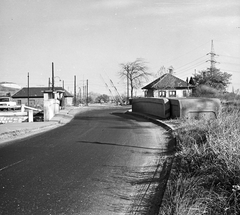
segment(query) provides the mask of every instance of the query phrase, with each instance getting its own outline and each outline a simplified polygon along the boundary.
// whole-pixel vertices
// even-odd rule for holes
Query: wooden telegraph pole
[[[29,105],[29,93],[30,95],[29,90],[29,72],[27,77],[28,81],[28,107]]]
[[[52,61],[52,94],[54,91],[54,63]]]
[[[86,106],[88,106],[88,78],[86,81]]]
[[[74,77],[74,104],[76,107],[76,74]]]

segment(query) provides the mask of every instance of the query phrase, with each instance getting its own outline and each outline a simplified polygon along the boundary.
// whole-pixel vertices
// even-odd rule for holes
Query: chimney
[[[169,74],[172,74],[173,75],[174,68],[171,66],[168,68]]]

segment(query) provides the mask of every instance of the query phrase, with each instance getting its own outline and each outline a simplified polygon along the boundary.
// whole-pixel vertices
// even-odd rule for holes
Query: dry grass
[[[178,140],[178,151],[175,157],[175,161],[165,194],[163,203],[159,214],[187,215],[200,214],[212,214],[217,215],[240,214],[240,126],[240,110],[236,108],[226,109],[221,112],[216,120],[208,121],[195,121],[183,120],[182,127],[177,130]]]

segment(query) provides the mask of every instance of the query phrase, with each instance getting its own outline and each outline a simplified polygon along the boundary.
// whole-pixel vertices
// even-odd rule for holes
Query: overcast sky
[[[206,55],[211,51],[211,40],[214,40],[214,49],[216,54],[217,68],[232,74],[232,82],[235,89],[240,88],[240,0],[234,0],[108,0],[0,0],[0,81],[13,82],[23,86],[27,86],[27,75],[29,71],[31,86],[47,86],[53,62],[55,67],[56,85],[61,85],[60,79],[64,81],[67,90],[73,91],[73,85],[74,75],[76,75],[78,88],[83,85],[83,80],[89,79],[89,91],[104,93],[108,92],[100,76],[101,74],[109,86],[109,79],[113,80],[120,93],[126,92],[126,84],[120,80],[117,74],[120,69],[119,64],[133,61],[137,58],[144,58],[149,68],[149,72],[155,73],[163,66],[168,67],[173,65],[176,76],[185,80],[196,71],[210,67],[210,55]]]

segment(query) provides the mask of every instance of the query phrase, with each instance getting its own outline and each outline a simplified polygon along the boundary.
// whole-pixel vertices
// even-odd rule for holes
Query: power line
[[[234,63],[222,62],[222,63],[226,64],[239,65],[240,65],[240,64],[236,63]]]
[[[209,43],[208,41],[207,43],[205,43],[193,49],[188,52],[187,52],[184,54],[175,58],[168,60],[167,63],[180,58],[192,52],[206,44]]]
[[[226,57],[237,59],[240,59],[240,57],[231,56],[219,54],[218,56],[221,57],[221,56]]]
[[[175,72],[182,73],[184,73],[186,70],[186,72],[191,69],[196,68],[196,67],[207,63],[205,62],[200,62],[198,63],[185,68]],[[182,72],[182,71],[183,71],[184,72]]]
[[[202,58],[203,58],[207,57],[205,55],[203,56],[198,58],[186,64],[175,69],[176,70],[177,70],[190,64]]]
[[[240,73],[240,71],[235,71],[226,69],[222,69],[220,70],[232,72]]]

